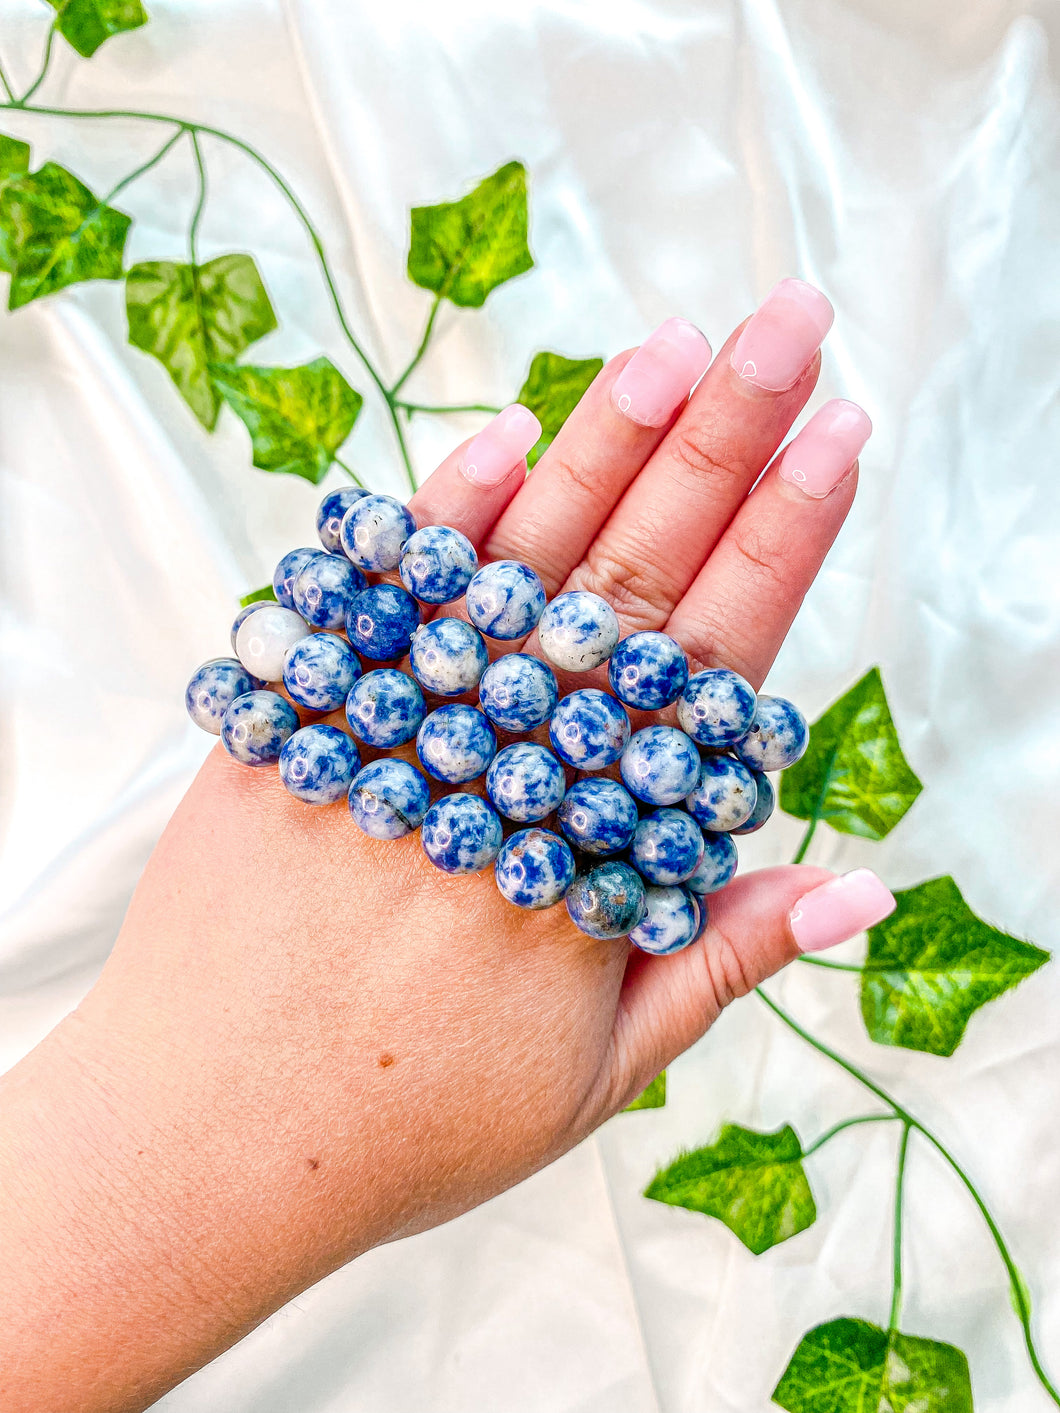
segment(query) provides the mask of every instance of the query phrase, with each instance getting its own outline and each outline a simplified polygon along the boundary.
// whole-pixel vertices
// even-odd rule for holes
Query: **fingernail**
[[[517,403],[504,408],[468,445],[460,469],[465,479],[477,486],[488,488],[500,484],[533,447],[541,436],[541,425],[537,417],[525,406]]]
[[[812,498],[825,498],[846,475],[871,435],[872,425],[868,415],[855,403],[837,398],[825,404],[810,420],[783,452],[778,469],[778,476]]]
[[[698,328],[687,320],[674,317],[661,324],[638,349],[615,380],[611,390],[611,400],[616,409],[635,423],[649,427],[659,426],[667,421],[708,367],[712,355],[708,341]]]
[[[896,909],[896,899],[874,872],[865,868],[852,871],[822,884],[799,899],[789,916],[790,928],[800,952],[812,952],[828,948],[847,940],[884,919]]]
[[[828,299],[812,285],[797,279],[784,279],[775,286],[742,331],[731,356],[732,366],[739,376],[758,388],[770,391],[781,391],[791,387],[808,367],[833,322],[834,312]]]

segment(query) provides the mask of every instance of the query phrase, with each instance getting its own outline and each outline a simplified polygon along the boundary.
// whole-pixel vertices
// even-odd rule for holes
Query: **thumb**
[[[638,952],[631,953],[619,999],[614,1032],[612,1089],[616,1111],[632,1100],[660,1070],[702,1036],[728,1003],[746,994],[800,954],[837,945],[882,920],[895,909],[894,897],[873,871],[861,868],[839,877],[814,866],[785,866],[757,871],[735,881],[718,894],[702,900],[708,907],[708,925],[699,940],[672,956],[655,957]]]

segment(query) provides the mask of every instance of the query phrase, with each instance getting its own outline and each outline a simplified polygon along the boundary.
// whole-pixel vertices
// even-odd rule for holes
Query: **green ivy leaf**
[[[1050,953],[987,925],[970,910],[952,877],[940,877],[898,893],[896,912],[870,930],[868,953],[861,979],[861,1012],[870,1037],[878,1043],[948,1056],[954,1052],[974,1011],[1016,985],[1048,961]]]
[[[29,144],[0,133],[0,197],[11,180],[27,174],[29,170],[30,148]],[[0,270],[11,272],[14,267],[14,254],[10,236],[6,223],[0,220]]]
[[[252,438],[254,466],[266,471],[299,475],[316,485],[325,476],[338,450],[352,429],[364,401],[328,358],[321,357],[308,364],[292,368],[266,367],[213,362],[209,369],[216,388],[247,427]]]
[[[882,839],[894,828],[921,792],[922,784],[905,760],[891,715],[878,668],[874,667],[812,726],[808,750],[801,760],[782,774],[779,803],[787,813],[808,821],[826,820],[835,830],[876,840]]]
[[[810,1227],[816,1219],[816,1206],[801,1161],[804,1156],[798,1136],[789,1124],[770,1134],[731,1124],[724,1126],[715,1144],[682,1155],[657,1175],[645,1190],[645,1197],[719,1218],[756,1255]]]
[[[276,594],[273,585],[270,583],[241,597],[239,601],[240,609],[252,603],[261,602],[276,601]]]
[[[622,1112],[631,1112],[639,1110],[660,1108],[666,1105],[666,1071],[664,1070],[655,1077],[634,1101],[625,1108]]]
[[[967,1357],[956,1347],[928,1339],[885,1331],[861,1319],[840,1318],[813,1328],[802,1339],[772,1396],[775,1403],[790,1413],[974,1413]]]
[[[527,243],[528,219],[526,172],[522,164],[513,160],[483,181],[459,201],[411,209],[411,238],[407,269],[410,280],[464,307],[480,307],[494,287],[532,268],[534,262]]]
[[[69,285],[92,279],[121,279],[124,245],[132,219],[101,201],[67,169],[49,161],[35,173],[7,179],[0,196],[0,226],[12,273],[8,307],[12,310]]]
[[[526,379],[516,399],[535,413],[542,425],[542,435],[526,458],[531,469],[550,444],[581,397],[603,366],[603,358],[570,359],[553,352],[540,352],[534,356]]]
[[[275,315],[253,258],[245,253],[223,255],[198,266],[168,261],[145,262],[130,268],[126,281],[126,301],[130,342],[161,361],[198,419],[209,431],[214,428],[221,400],[208,368],[212,362],[230,360],[277,326]]]
[[[116,34],[136,29],[147,22],[148,16],[139,0],[47,0],[57,13],[53,26],[82,57],[91,57],[105,40]]]

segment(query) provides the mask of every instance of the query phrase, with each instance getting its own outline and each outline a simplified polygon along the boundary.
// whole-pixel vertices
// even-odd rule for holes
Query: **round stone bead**
[[[475,708],[461,704],[446,704],[427,715],[419,729],[416,739],[417,754],[425,769],[434,777],[448,783],[466,783],[483,774],[496,753],[496,736],[487,718]]]
[[[586,853],[604,855],[620,852],[628,846],[633,837],[638,821],[637,807],[629,793],[616,781],[598,777],[578,780],[567,792],[559,808],[558,817],[561,830],[573,846]]]
[[[592,937],[602,939],[626,936],[640,922],[645,910],[645,887],[635,870],[624,862],[608,860],[576,879],[566,893],[566,904],[569,916],[579,930]]]
[[[736,872],[738,862],[737,847],[728,833],[705,832],[703,836],[704,848],[700,862],[695,871],[684,882],[685,888],[700,896],[718,891],[729,883]]]
[[[236,648],[236,640],[239,628],[249,615],[264,606],[269,601],[255,600],[241,607],[233,621],[230,633],[230,640],[233,653]]]
[[[779,696],[761,695],[757,699],[757,706],[747,734],[736,747],[737,753],[748,767],[759,772],[783,770],[796,763],[804,753],[809,741],[809,730],[804,717],[789,700]]]
[[[401,658],[408,652],[413,634],[419,625],[419,608],[415,601],[402,587],[380,582],[365,589],[352,600],[346,618],[347,635],[352,646],[364,656],[376,661],[389,661]]]
[[[309,546],[291,550],[281,558],[274,572],[272,583],[276,599],[284,608],[295,609],[293,594],[293,584],[301,570],[319,551]]]
[[[458,696],[475,688],[488,664],[488,656],[484,640],[478,630],[462,619],[438,617],[417,628],[412,639],[410,649],[410,666],[415,677],[425,690],[443,696]]]
[[[220,735],[222,720],[228,708],[237,698],[254,689],[258,683],[235,658],[218,658],[208,661],[199,667],[189,681],[185,696],[186,709],[192,721],[201,729],[215,735]]]
[[[612,695],[593,688],[574,691],[561,699],[552,715],[549,730],[551,744],[561,759],[574,768],[589,771],[601,769],[618,761],[630,739],[630,722],[624,707]]]
[[[732,833],[742,835],[753,833],[762,828],[774,812],[776,801],[776,791],[768,775],[752,770],[751,773],[755,781],[756,789],[756,801],[754,809],[745,822],[734,829]]]
[[[641,710],[659,710],[673,702],[682,692],[688,680],[689,670],[684,651],[672,637],[661,632],[643,631],[632,635],[620,641],[612,653],[608,667],[610,686],[615,695],[628,706]]]
[[[277,682],[281,680],[287,652],[299,641],[309,635],[310,630],[302,618],[292,610],[273,604],[264,603],[257,606],[256,611],[247,616],[239,628],[236,638],[236,653],[240,661],[249,672],[263,682]]]
[[[699,918],[696,931],[692,941],[697,941],[705,933],[710,917],[709,906],[707,897],[689,891],[689,896],[698,907]],[[689,885],[685,884],[686,892]]]
[[[701,919],[700,905],[694,897],[681,887],[648,887],[645,893],[645,910],[643,918],[629,933],[629,940],[641,950],[656,956],[668,955],[679,951],[691,944],[697,936]]]
[[[693,874],[700,862],[704,851],[704,841],[701,829],[685,811],[663,808],[640,820],[636,828],[631,845],[630,860],[648,883],[659,886],[672,886],[683,882]]]
[[[495,879],[498,890],[510,902],[522,908],[541,909],[551,907],[562,900],[575,877],[576,869],[573,853],[565,841],[551,831],[535,828],[518,831],[503,843],[495,865]]]
[[[332,630],[344,628],[347,613],[353,600],[366,586],[365,576],[345,558],[316,550],[295,576],[291,589],[294,610],[314,627]]]
[[[516,561],[503,560],[487,564],[477,571],[467,586],[465,602],[469,619],[485,635],[498,640],[514,640],[530,633],[542,615],[546,602],[544,586],[536,573],[526,565]]]
[[[356,745],[342,730],[323,724],[313,724],[295,731],[282,748],[279,758],[279,773],[282,783],[293,796],[306,803],[317,805],[333,804],[347,795],[351,779],[360,766],[360,756]]]
[[[253,766],[269,765],[277,760],[285,743],[299,727],[298,716],[293,706],[277,693],[266,690],[255,690],[239,696],[228,708],[223,717],[220,734],[223,746],[233,758],[242,763]]]
[[[560,761],[542,745],[526,742],[517,742],[502,749],[491,762],[486,777],[486,789],[492,802],[500,814],[514,821],[523,823],[541,820],[558,808],[565,796],[566,778]]]
[[[742,677],[728,669],[707,669],[690,677],[677,702],[677,718],[682,729],[700,745],[713,749],[722,749],[733,745],[746,735],[755,713],[756,697],[753,689]]]
[[[360,487],[346,486],[328,493],[321,502],[316,515],[316,528],[322,545],[327,552],[334,555],[340,555],[344,553],[340,539],[340,529],[343,518],[351,506],[369,493]]]
[[[443,797],[430,807],[423,821],[421,838],[424,851],[435,866],[447,872],[459,874],[477,873],[497,860],[503,837],[501,820],[490,804],[475,795],[458,793]]]
[[[411,764],[396,758],[381,758],[370,763],[355,775],[349,787],[348,802],[351,817],[361,830],[375,839],[393,840],[405,836],[420,826],[429,807],[429,785],[423,774]]]
[[[755,808],[757,791],[754,777],[742,762],[731,756],[707,756],[701,762],[698,780],[686,799],[686,806],[689,812],[706,831],[727,832],[735,829],[748,820]]]
[[[371,494],[358,499],[346,513],[341,523],[339,535],[341,547],[349,559],[360,569],[377,572],[391,570],[397,567],[406,542],[416,529],[414,517],[401,502],[388,495]]]
[[[670,726],[651,726],[634,733],[623,753],[620,767],[623,780],[632,794],[646,803],[656,806],[672,805],[684,798],[695,785],[700,768],[700,757],[694,743],[684,732]]]
[[[619,624],[615,612],[604,599],[588,591],[577,590],[562,594],[550,602],[541,615],[538,627],[538,638],[543,653],[556,667],[569,672],[590,671],[607,661],[619,640]]]
[[[433,604],[447,603],[461,597],[478,567],[477,554],[471,542],[461,532],[446,526],[432,525],[416,530],[406,542],[399,563],[399,575],[406,589],[421,602]]]
[[[426,705],[422,690],[411,676],[394,668],[380,668],[364,674],[353,685],[346,700],[346,717],[352,731],[364,744],[386,750],[414,739],[426,713]]]
[[[479,683],[479,696],[481,707],[494,725],[508,731],[521,732],[533,730],[547,721],[556,707],[558,694],[556,678],[550,667],[539,659],[527,654],[509,653],[497,659],[486,668]]]
[[[360,662],[344,639],[334,634],[321,632],[302,639],[289,650],[284,663],[283,682],[290,696],[299,705],[311,711],[332,711],[342,706],[360,670]]]

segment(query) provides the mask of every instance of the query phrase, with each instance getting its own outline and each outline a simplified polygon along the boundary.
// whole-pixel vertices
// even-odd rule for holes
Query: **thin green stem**
[[[19,105],[24,105],[37,91],[43,82],[49,69],[56,30],[54,22],[49,28],[47,36],[40,69],[34,80],[18,101]]]
[[[832,961],[806,954],[801,954],[797,959],[803,963],[835,971],[861,973],[867,969],[862,964],[842,963]]]
[[[808,850],[815,833],[819,819],[815,816],[809,823],[793,859],[793,864],[798,864],[802,862]]]
[[[893,1273],[892,1296],[887,1333],[894,1335],[898,1330],[901,1308],[902,1282],[903,1191],[908,1147],[912,1126],[907,1119],[903,1124],[898,1154],[895,1190],[893,1236]]]
[[[2,106],[9,108],[16,108],[20,106],[20,102],[16,97],[15,93],[4,69],[2,63],[0,63],[0,82],[7,94],[10,101]]]
[[[207,173],[197,132],[191,130],[191,140],[198,178],[198,195],[188,232],[189,254],[190,263],[194,267],[198,267],[198,233],[208,194]]]
[[[124,177],[102,198],[101,205],[109,204],[115,196],[160,162],[183,136],[186,130],[182,124],[178,129],[156,153],[142,164]]]
[[[337,455],[333,455],[332,459],[334,464],[338,466],[353,482],[356,485],[362,489],[365,489],[360,479],[354,471],[343,461]]]
[[[481,412],[496,415],[503,409],[491,405],[475,403],[471,404],[445,405],[427,405],[396,400],[395,405],[409,415],[416,413],[439,414],[437,415]]]
[[[809,1147],[804,1150],[803,1157],[808,1157],[823,1147],[840,1133],[850,1128],[863,1125],[897,1121],[899,1115],[893,1113],[864,1115],[850,1118],[836,1124],[828,1130]]]
[[[441,304],[442,296],[439,292],[434,297],[423,334],[419,345],[415,353],[403,372],[389,390],[389,397],[394,398],[423,358],[429,343],[437,314]]]

